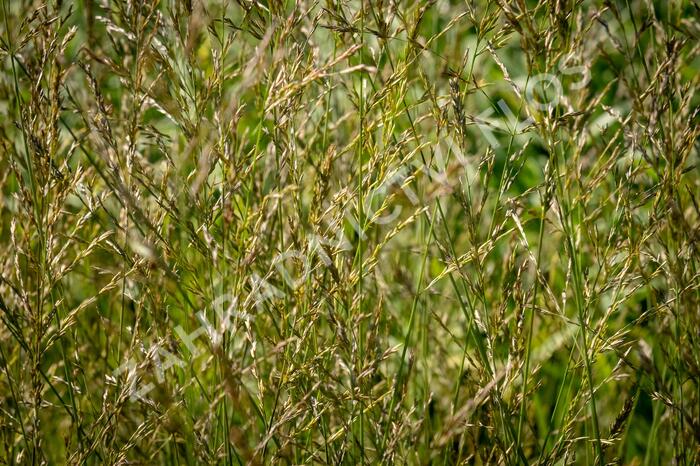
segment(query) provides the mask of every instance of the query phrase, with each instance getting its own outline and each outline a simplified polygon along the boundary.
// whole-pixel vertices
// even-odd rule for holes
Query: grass
[[[578,464],[693,465],[700,462],[700,179],[698,166],[700,122],[700,5],[693,1],[347,1],[58,1],[0,0],[0,363],[0,463],[5,464]]]

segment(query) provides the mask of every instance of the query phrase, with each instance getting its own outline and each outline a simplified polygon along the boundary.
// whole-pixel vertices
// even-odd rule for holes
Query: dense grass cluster
[[[577,464],[696,465],[700,463],[700,7],[696,0],[299,0],[86,0],[80,1],[0,0],[0,464]]]

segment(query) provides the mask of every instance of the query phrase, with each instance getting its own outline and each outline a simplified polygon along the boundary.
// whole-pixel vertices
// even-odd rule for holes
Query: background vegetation
[[[698,175],[700,7],[696,1],[615,0],[301,1],[198,0],[80,1],[1,0],[0,47],[0,461],[4,464],[360,464],[698,464],[700,460],[700,179]],[[221,297],[234,318],[222,326]]]

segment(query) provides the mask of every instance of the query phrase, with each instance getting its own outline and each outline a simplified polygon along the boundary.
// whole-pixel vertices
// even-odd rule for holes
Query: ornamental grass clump
[[[0,0],[0,463],[5,464],[571,464],[696,465],[700,460],[700,6],[694,1],[358,0],[348,1]]]

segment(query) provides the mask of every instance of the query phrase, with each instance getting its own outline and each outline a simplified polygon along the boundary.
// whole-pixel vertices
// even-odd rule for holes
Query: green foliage
[[[700,121],[700,5],[693,1],[616,0],[314,1],[191,0],[84,1],[0,0],[0,461],[4,464],[597,464],[692,465],[700,463],[700,178],[698,168]]]

